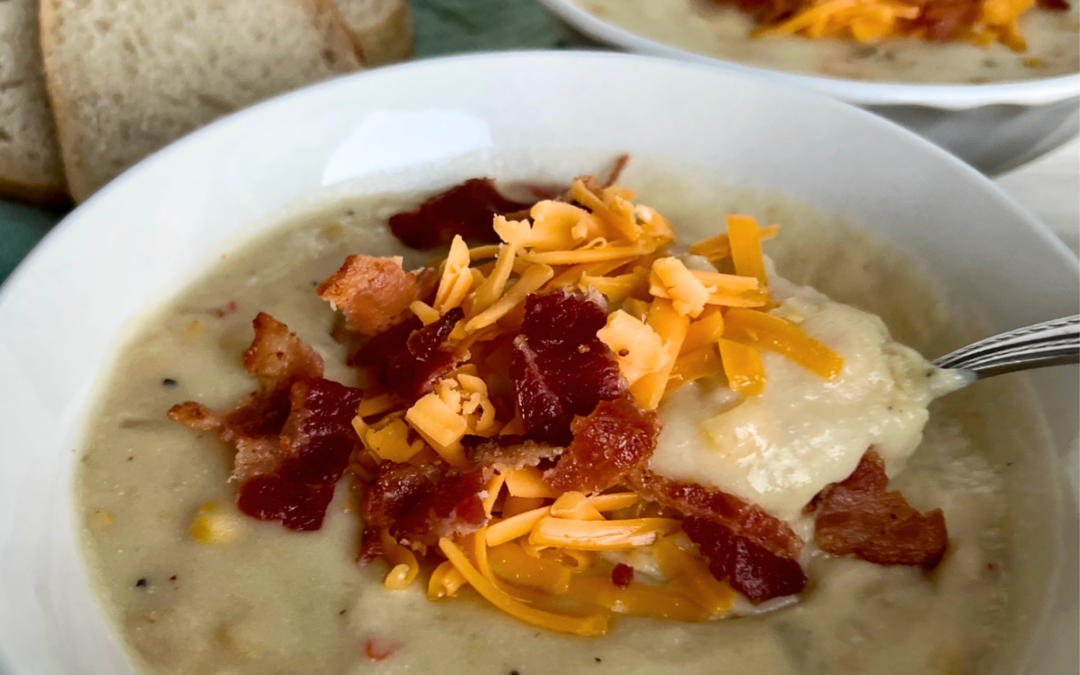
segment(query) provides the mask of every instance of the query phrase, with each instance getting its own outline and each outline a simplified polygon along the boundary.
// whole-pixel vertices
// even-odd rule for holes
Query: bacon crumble
[[[401,348],[392,356],[387,354],[379,378],[381,384],[391,391],[395,392],[404,400],[410,403],[431,392],[434,383],[469,358],[469,354],[452,348],[448,341],[451,332],[464,317],[464,311],[458,307],[450,310],[437,321],[412,331]]]
[[[331,304],[333,308],[342,310],[346,318],[345,326],[348,330],[365,335],[374,335],[405,319],[411,303],[417,299],[420,293],[417,272],[404,272],[401,257],[383,258],[360,255],[350,255],[336,273],[321,283],[316,290],[318,296]]]
[[[480,466],[489,467],[500,472],[538,466],[556,459],[564,453],[564,448],[554,445],[539,443],[518,435],[504,435],[491,438],[484,438],[477,436],[464,436],[463,442],[469,461]]]
[[[560,290],[527,296],[522,330],[514,341],[514,352],[510,366],[510,374],[526,434],[529,438],[565,446],[572,440],[571,423],[575,415],[588,416],[600,401],[617,399],[626,388],[610,349],[595,334],[606,325],[607,318],[603,308],[592,299]]]
[[[822,550],[835,555],[855,555],[869,562],[884,565],[919,565],[932,570],[939,564],[946,550],[948,538],[943,512],[939,509],[924,514],[911,507],[900,492],[887,492],[888,481],[882,458],[872,449],[867,451],[854,472],[845,480],[825,488],[816,499],[816,541]]]
[[[369,527],[385,529],[404,546],[435,546],[440,538],[465,535],[480,529],[488,520],[479,495],[486,481],[485,471],[462,472],[434,463],[418,465],[390,462],[382,462],[373,483],[365,490],[362,502],[362,514]]]
[[[477,178],[468,180],[426,200],[417,210],[396,214],[389,219],[390,231],[405,245],[415,249],[426,250],[450,244],[456,234],[469,241],[484,243],[499,243],[499,238],[490,225],[495,215],[503,215],[529,208],[531,204],[512,201],[502,196],[489,178]]]
[[[655,411],[643,411],[625,397],[610,401],[601,401],[587,417],[576,417],[571,425],[573,439],[555,466],[544,473],[543,478],[549,485],[564,491],[599,492],[624,482],[626,476],[644,466],[655,450],[661,427],[659,416]]]
[[[674,481],[645,470],[631,476],[630,487],[647,499],[677,510],[689,517],[695,517],[722,525],[736,536],[746,538],[778,557],[795,558],[801,550],[803,542],[787,523],[769,514],[759,506],[719,490],[697,484]]]
[[[222,440],[236,447],[233,478],[241,482],[236,499],[241,511],[262,520],[277,520],[291,530],[311,530],[320,528],[325,512],[357,441],[350,423],[362,395],[360,391],[322,378],[324,362],[313,349],[271,316],[261,312],[254,321],[255,337],[243,358],[245,370],[259,378],[263,390],[247,395],[236,407],[220,413],[191,400],[175,406],[168,412],[169,418],[195,430],[215,430]]]
[[[707,559],[710,571],[719,580],[728,582],[730,586],[756,604],[772,598],[798,594],[805,588],[808,579],[798,561],[774,553],[749,538],[736,535],[724,524],[694,516],[687,516],[683,521],[683,529],[692,541],[697,544],[702,555]]]
[[[633,581],[635,572],[634,568],[623,563],[618,563],[613,567],[611,578],[614,585],[622,589],[628,588]]]

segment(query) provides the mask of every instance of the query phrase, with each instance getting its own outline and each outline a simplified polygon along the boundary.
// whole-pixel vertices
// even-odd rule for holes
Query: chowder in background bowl
[[[1030,50],[1016,54],[1000,43],[986,49],[967,42],[936,44],[908,39],[894,40],[871,46],[852,41],[812,40],[801,37],[750,39],[753,21],[731,6],[719,6],[711,0],[680,0],[655,4],[644,0],[539,0],[556,16],[590,40],[628,51],[705,63],[819,91],[869,109],[924,136],[990,175],[1003,173],[1045,154],[1076,136],[1080,126],[1080,10],[1075,3],[1064,13],[1033,8],[1023,17]]]
[[[9,414],[9,445],[0,455],[0,663],[15,675],[132,672],[96,607],[74,542],[84,514],[71,511],[69,491],[75,453],[100,367],[112,358],[118,330],[136,329],[139,309],[170,294],[178,282],[273,224],[369,194],[437,189],[486,172],[505,180],[554,180],[595,167],[623,150],[671,173],[642,185],[675,222],[695,218],[707,229],[709,220],[698,207],[680,210],[680,193],[713,195],[714,208],[744,209],[801,223],[794,234],[815,238],[831,259],[816,266],[797,250],[780,261],[789,274],[882,312],[899,337],[943,353],[974,333],[1001,330],[1071,312],[1077,303],[1075,258],[979,175],[909,134],[835,102],[709,69],[625,56],[586,54],[474,56],[405,66],[322,84],[228,118],[153,156],[75,212],[9,281],[0,297],[0,400]],[[1005,419],[995,408],[1031,396],[1041,410],[997,444],[989,438],[985,458],[1001,468],[1008,500],[1008,632],[988,673],[1074,673],[1076,506],[1054,482],[1057,464],[1075,443],[1076,369],[1064,369],[982,383],[971,391],[984,416]],[[866,227],[916,263],[959,314],[968,334],[933,329],[943,318],[931,301],[908,324],[887,306],[928,292],[888,256],[861,257],[849,237],[825,237],[837,222]],[[843,289],[846,274],[870,268],[883,283]],[[632,106],[611,106],[624,91],[648,92]],[[71,326],[80,327],[78,347],[72,349]],[[120,555],[140,556],[137,543]]]

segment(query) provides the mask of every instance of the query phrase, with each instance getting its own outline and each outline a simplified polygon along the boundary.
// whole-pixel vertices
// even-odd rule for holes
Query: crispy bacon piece
[[[625,169],[628,165],[630,160],[630,154],[622,154],[617,158],[612,170],[604,184],[603,187],[610,187],[616,184]]]
[[[281,445],[288,459],[280,472],[296,482],[313,483],[335,483],[347,467],[351,453],[356,447],[357,439],[352,423],[362,396],[361,390],[321,378],[297,381],[291,388],[291,412],[281,431]]]
[[[634,568],[623,563],[617,563],[612,571],[612,583],[618,587],[624,589],[630,586],[634,579]]]
[[[627,475],[643,467],[653,454],[661,428],[659,417],[655,411],[643,411],[625,397],[609,401],[601,401],[588,416],[575,418],[571,426],[573,440],[555,466],[543,474],[545,482],[563,491],[599,492],[624,482]]]
[[[772,598],[800,593],[805,587],[807,579],[799,563],[793,559],[777,555],[748,538],[736,535],[724,524],[694,516],[688,516],[683,521],[683,528],[689,538],[697,544],[702,556],[706,558],[713,576],[722,581],[727,581],[731,587],[756,604]]]
[[[401,257],[384,258],[358,255],[347,256],[341,268],[317,287],[317,295],[336,309],[342,310],[346,317],[346,328],[350,331],[366,335],[375,335],[404,319],[411,303],[421,296],[417,273],[403,271]]]
[[[943,512],[939,509],[923,514],[911,507],[899,492],[888,492],[883,460],[875,451],[868,450],[853,473],[845,480],[827,487],[817,497],[816,541],[822,550],[835,555],[855,555],[870,562],[883,565],[920,565],[927,569],[936,567],[944,555],[948,540]]]
[[[600,401],[617,399],[625,389],[617,364],[609,348],[595,334],[606,325],[606,313],[596,301],[560,290],[541,295],[531,294],[525,302],[525,316],[520,334],[514,339],[514,352],[510,367],[510,374],[527,437],[562,446],[573,440],[570,425],[575,415],[588,416]]]
[[[491,227],[494,215],[503,215],[530,208],[531,204],[516,202],[505,198],[497,191],[492,180],[485,178],[474,178],[428,199],[415,211],[396,214],[389,219],[390,231],[403,243],[411,248],[425,250],[450,244],[456,234],[471,242],[499,243],[500,239]]]
[[[349,366],[372,367],[379,367],[406,349],[408,339],[414,331],[424,328],[424,324],[414,315],[365,341],[362,345],[350,354],[347,361]]]
[[[486,438],[475,436],[465,436],[462,440],[468,459],[478,465],[495,469],[499,471],[520,469],[526,467],[534,467],[557,458],[564,452],[564,448],[548,444],[539,443],[517,435],[505,435]]]
[[[295,379],[322,377],[324,370],[324,362],[315,350],[291,332],[285,324],[266,313],[259,313],[254,320],[255,338],[243,356],[243,365],[248,372],[259,377],[260,381],[265,389],[274,390],[280,387],[288,388]]]
[[[291,530],[316,530],[320,528],[336,484],[346,468],[357,441],[351,422],[362,396],[360,390],[320,378],[294,382],[291,391],[291,412],[282,429],[280,439],[283,458],[276,471],[253,476],[240,485],[237,498],[238,509],[250,516],[264,520],[277,520]]]
[[[312,530],[320,528],[335,487],[345,468],[357,441],[351,423],[362,392],[322,378],[324,362],[313,349],[288,330],[285,325],[266,314],[259,314],[254,321],[256,337],[244,356],[244,368],[261,379],[262,389],[249,395],[231,410],[219,413],[193,401],[172,407],[167,416],[195,430],[216,430],[220,437],[237,448],[233,478],[242,481],[236,498],[241,511],[258,519],[279,521],[293,530]]]
[[[982,3],[978,0],[919,0],[914,3],[920,6],[919,16],[913,20],[913,26],[925,28],[927,38],[932,41],[946,41],[963,36],[964,32],[980,19],[982,11]]]
[[[362,567],[379,558],[384,555],[384,549],[380,533],[376,528],[366,527],[362,530],[360,550],[357,559],[357,563]]]
[[[468,359],[468,354],[449,348],[447,341],[456,324],[464,318],[464,310],[459,307],[450,310],[437,321],[410,332],[403,348],[387,359],[381,370],[379,381],[389,390],[395,392],[405,401],[412,403],[431,391],[435,382]]]
[[[417,466],[392,462],[382,462],[374,481],[365,490],[362,502],[363,517],[368,527],[385,529],[404,545],[436,546],[440,538],[469,534],[484,526],[487,519],[479,493],[483,490],[486,479],[484,471],[464,473],[432,463]]]
[[[748,540],[774,555],[794,559],[804,544],[787,523],[767,513],[760,507],[737,497],[713,488],[671,480],[645,470],[629,476],[629,485],[637,492],[647,499],[678,510],[688,517],[695,517],[722,525],[734,535]]]
[[[243,481],[255,475],[274,472],[284,458],[279,437],[291,410],[290,392],[293,381],[300,378],[322,378],[324,364],[320,356],[279,321],[261,312],[254,320],[255,338],[244,354],[243,363],[246,370],[260,379],[262,390],[249,395],[232,408],[223,412],[216,412],[201,404],[190,401],[174,406],[168,413],[169,418],[197,431],[216,430],[222,440],[236,446],[233,479]]]
[[[683,529],[708,561],[710,570],[718,580],[725,581],[755,604],[772,598],[799,593],[805,587],[806,577],[797,559],[803,543],[787,523],[769,514],[758,506],[721,491],[695,484],[678,482],[657,475],[647,470],[639,470],[628,477],[629,485],[645,498],[681,512],[684,516]]]

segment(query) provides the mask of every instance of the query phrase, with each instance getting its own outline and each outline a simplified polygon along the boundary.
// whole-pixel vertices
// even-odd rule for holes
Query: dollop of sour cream
[[[929,416],[927,406],[936,397],[967,384],[961,374],[936,368],[916,351],[894,341],[879,317],[834,301],[811,288],[797,286],[773,277],[769,290],[781,305],[771,313],[797,323],[801,329],[844,358],[842,373],[830,382],[776,353],[762,352],[767,383],[761,396],[744,398],[727,388],[723,377],[686,384],[664,398],[659,410],[664,425],[649,469],[673,479],[712,486],[758,505],[781,519],[797,521],[804,506],[824,487],[851,474],[870,445],[884,458],[889,475],[894,475],[916,449]]]

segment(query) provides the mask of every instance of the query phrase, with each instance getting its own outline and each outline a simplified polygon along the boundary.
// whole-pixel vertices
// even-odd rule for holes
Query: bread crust
[[[30,122],[33,135],[40,131],[44,136],[38,149],[45,154],[44,159],[29,160],[17,152],[6,154],[0,179],[0,199],[7,199],[39,206],[53,207],[62,206],[69,201],[61,163],[52,111],[49,105],[43,72],[32,72],[40,68],[43,59],[39,42],[32,39],[28,41],[34,53],[22,53],[21,47],[23,34],[18,32],[15,39],[20,45],[20,55],[27,61],[17,73],[21,77],[39,79],[41,81],[21,85],[29,88],[25,111],[39,113],[38,123],[44,123],[41,129],[34,129],[34,123]],[[16,11],[28,12],[16,16],[28,23],[38,20],[38,0],[13,0],[14,3],[23,3]],[[44,107],[39,105],[41,94],[46,99]],[[45,109],[38,111],[32,110],[41,106]],[[35,85],[40,84],[40,91]]]
[[[297,82],[294,71],[292,80],[283,85],[277,80],[248,80],[258,92],[248,100],[219,101],[207,95],[208,103],[199,102],[182,110],[172,105],[165,96],[157,97],[161,107],[149,105],[146,98],[158,95],[144,93],[142,104],[111,104],[98,101],[88,105],[85,98],[96,96],[98,92],[86,91],[70,81],[69,55],[62,54],[62,22],[78,20],[78,11],[64,12],[60,0],[41,0],[40,36],[45,66],[47,91],[54,114],[67,183],[76,202],[82,202],[109,180],[162,146],[210,120],[306,83]],[[313,82],[336,73],[343,74],[361,68],[362,64],[352,37],[330,0],[292,0],[310,19],[309,29],[316,30],[324,45],[324,53],[334,57],[323,63],[321,73],[308,79]],[[111,142],[93,134],[120,128],[120,124],[127,124],[126,133],[133,125],[132,120],[153,119],[154,115],[165,122],[149,132],[137,127],[129,144],[138,151],[125,153],[115,140],[110,147],[121,148],[114,153],[100,151],[100,144]],[[198,100],[205,92],[193,84],[182,96]],[[106,110],[106,120],[88,120],[87,109],[97,114],[102,107]]]

